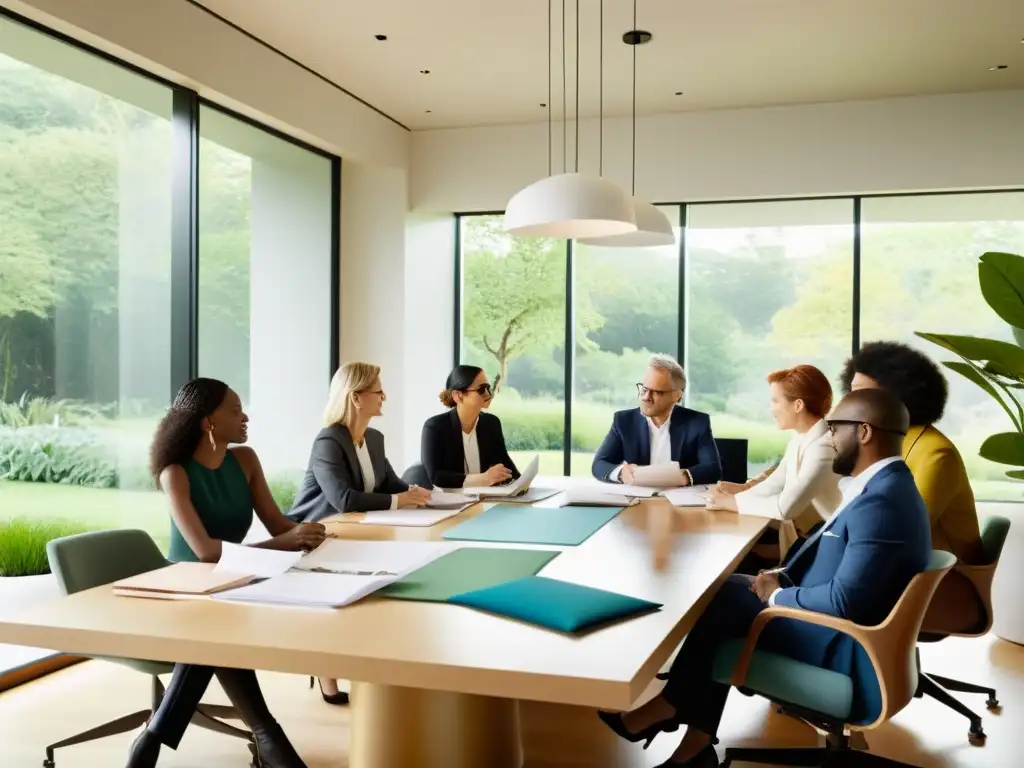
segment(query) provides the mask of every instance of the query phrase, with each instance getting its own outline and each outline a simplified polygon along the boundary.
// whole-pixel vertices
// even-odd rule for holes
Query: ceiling
[[[637,27],[654,33],[651,43],[636,48],[638,114],[853,100],[1024,87],[1024,1],[1014,0],[638,0]],[[192,0],[288,55],[414,130],[546,120],[548,93],[547,0]],[[580,5],[580,111],[585,117],[599,114],[599,0],[566,0],[568,115],[575,114],[575,7]],[[621,43],[622,33],[633,28],[633,3],[628,0],[604,0],[604,114],[630,115],[633,48]],[[561,115],[561,0],[552,0],[554,119]]]

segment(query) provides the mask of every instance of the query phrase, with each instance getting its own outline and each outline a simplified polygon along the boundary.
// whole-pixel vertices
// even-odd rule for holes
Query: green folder
[[[444,539],[533,544],[575,546],[582,543],[622,511],[622,508],[571,506],[556,508],[530,507],[498,504],[478,515],[450,529],[443,535]]]
[[[477,590],[534,575],[560,552],[554,551],[543,551],[523,549],[498,549],[478,547],[463,547],[443,556],[397,581],[377,593],[392,598],[425,601],[444,602],[453,595]]]

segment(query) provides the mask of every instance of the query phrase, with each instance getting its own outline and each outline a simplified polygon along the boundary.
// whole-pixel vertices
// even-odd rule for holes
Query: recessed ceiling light
[[[427,75],[431,74],[430,73],[430,70],[424,69],[422,70],[420,70],[420,74]]]
[[[683,92],[681,91],[675,92],[674,96],[679,96],[683,95]]]
[[[1002,64],[1001,65],[997,65],[995,66],[989,67],[989,71],[997,71],[1004,70],[1008,69],[1008,65]]]
[[[540,106],[542,108],[546,108],[547,106],[547,104],[545,103],[540,103],[539,107]]]
[[[382,34],[376,34],[374,36],[377,41],[385,41],[388,39],[386,35]]]
[[[426,113],[432,113],[432,110],[430,109],[425,110]]]

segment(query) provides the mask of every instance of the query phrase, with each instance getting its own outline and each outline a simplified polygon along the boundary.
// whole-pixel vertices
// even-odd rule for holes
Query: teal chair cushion
[[[853,680],[846,675],[801,662],[786,656],[766,651],[755,650],[744,687],[774,701],[793,704],[844,721],[850,716],[853,700]],[[736,639],[725,642],[714,659],[713,676],[716,681],[725,684],[730,684],[733,671],[745,644],[745,639]]]
[[[1010,528],[1010,520],[1002,516],[992,516],[985,520],[981,533],[982,546],[986,564],[993,564],[999,559]]]
[[[661,608],[659,604],[621,594],[538,576],[528,576],[495,586],[452,596],[448,602],[475,608],[567,633],[580,632],[598,625]]]

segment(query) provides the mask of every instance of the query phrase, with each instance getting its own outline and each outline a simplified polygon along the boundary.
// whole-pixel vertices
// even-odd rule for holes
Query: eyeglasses
[[[471,388],[463,390],[462,391],[466,393],[474,392],[478,393],[483,397],[489,397],[492,393],[492,387],[490,383],[485,383],[475,388]]]
[[[377,390],[363,390],[362,393],[367,394],[372,394],[380,396],[382,399],[386,398],[385,392],[381,389]]]
[[[827,420],[826,423],[830,433],[834,436],[836,432],[836,427],[842,425],[869,426],[876,430],[883,432],[887,432],[892,434],[905,435],[905,431],[882,428],[866,421],[848,420]]]
[[[678,390],[662,390],[652,389],[647,387],[641,383],[637,383],[636,385],[639,397],[643,397],[649,394],[658,397],[673,393]]]

